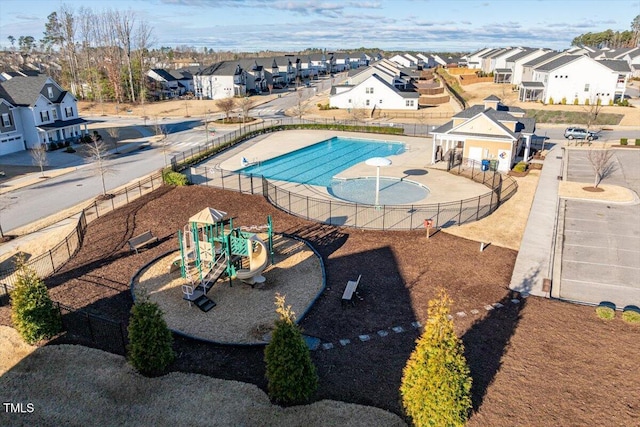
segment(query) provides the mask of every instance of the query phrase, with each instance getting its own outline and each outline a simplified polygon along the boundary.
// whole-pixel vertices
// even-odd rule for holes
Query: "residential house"
[[[157,84],[157,88],[153,93],[157,98],[162,99],[172,98],[183,95],[188,92],[193,92],[193,76],[191,71],[185,69],[179,70],[168,70],[155,68],[157,69],[150,69],[147,74],[148,77]]]
[[[323,54],[313,54],[309,55],[309,58],[313,67],[317,69],[319,75],[323,75],[328,74],[333,72],[334,62],[334,58],[330,55],[322,53]]]
[[[484,73],[488,74],[494,72],[495,66],[496,58],[501,55],[505,53],[508,49],[504,48],[498,48],[490,51],[486,53],[481,56],[481,69]]]
[[[522,82],[523,65],[528,62],[535,59],[540,57],[549,51],[545,49],[526,49],[506,59],[506,66],[511,72],[511,79],[509,83],[516,85],[518,85]]]
[[[345,85],[333,86],[330,93],[330,106],[342,109],[364,109],[368,110],[381,109],[408,110],[417,110],[419,94],[415,91],[405,92],[399,90],[395,87],[376,74],[373,74],[356,85]]]
[[[345,52],[338,52],[332,53],[335,63],[335,67],[333,72],[342,72],[347,70],[351,68],[351,63],[350,54]]]
[[[194,90],[195,96],[199,99],[220,99],[237,96],[245,96],[247,92],[247,84],[248,78],[246,70],[242,68],[237,61],[223,61],[214,64],[202,70],[194,75]]]
[[[598,101],[606,105],[624,96],[627,82],[632,72],[628,63],[623,60],[595,60],[585,55],[564,55],[534,68],[532,81],[543,86],[541,91],[537,91],[535,99],[527,90],[524,81],[518,97],[522,100],[539,100],[545,103],[592,104]]]
[[[492,50],[491,48],[483,48],[473,53],[463,56],[464,60],[465,60],[468,68],[473,69],[481,69],[482,62],[481,61],[481,56],[486,53]]]
[[[404,55],[397,54],[388,59],[390,60],[389,61],[393,62],[402,67],[408,67],[417,66],[417,61],[414,61]]]
[[[524,110],[503,105],[498,97],[493,95],[483,99],[483,105],[475,105],[462,111],[454,116],[452,120],[432,131],[433,139],[433,145],[431,163],[442,160],[459,157],[471,159],[476,161],[487,160],[497,160],[497,170],[504,172],[509,171],[515,162],[517,156],[529,159],[531,141],[535,131],[535,118],[524,118]]]
[[[34,148],[43,145],[74,142],[81,136],[87,133],[86,121],[78,116],[77,101],[73,95],[59,86],[53,79],[45,75],[19,76],[10,78],[0,83],[0,155]]]

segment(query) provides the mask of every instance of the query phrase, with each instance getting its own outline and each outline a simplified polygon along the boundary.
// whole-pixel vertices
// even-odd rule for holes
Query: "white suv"
[[[564,137],[570,140],[575,139],[585,139],[590,141],[597,138],[597,134],[594,132],[586,130],[588,129],[573,127],[568,127],[564,133]]]

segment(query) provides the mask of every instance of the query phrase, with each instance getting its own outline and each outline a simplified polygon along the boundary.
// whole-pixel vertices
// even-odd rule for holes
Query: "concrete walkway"
[[[511,280],[510,289],[520,292],[538,296],[549,297],[549,289],[543,288],[545,279],[551,279],[553,262],[554,245],[558,199],[558,178],[562,173],[562,151],[561,144],[555,144],[546,156],[542,170],[517,258]]]

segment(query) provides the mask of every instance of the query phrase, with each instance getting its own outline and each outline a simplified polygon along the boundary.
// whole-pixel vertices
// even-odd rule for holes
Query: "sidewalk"
[[[558,199],[558,178],[562,173],[562,149],[561,144],[555,144],[546,156],[519,251],[510,283],[510,289],[520,292],[538,296],[549,297],[549,291],[543,289],[544,279],[551,279],[552,273],[552,263]]]

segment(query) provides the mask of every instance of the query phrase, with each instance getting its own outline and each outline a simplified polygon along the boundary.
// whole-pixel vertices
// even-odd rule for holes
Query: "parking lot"
[[[564,220],[559,226],[559,232],[563,234],[560,298],[596,304],[602,301],[610,301],[621,307],[631,304],[640,305],[640,218],[640,203],[622,204],[568,199],[564,209]],[[640,150],[615,150],[611,162],[611,170],[602,183],[624,186],[640,193]],[[588,160],[588,150],[568,150],[568,180],[593,184],[594,172]]]

